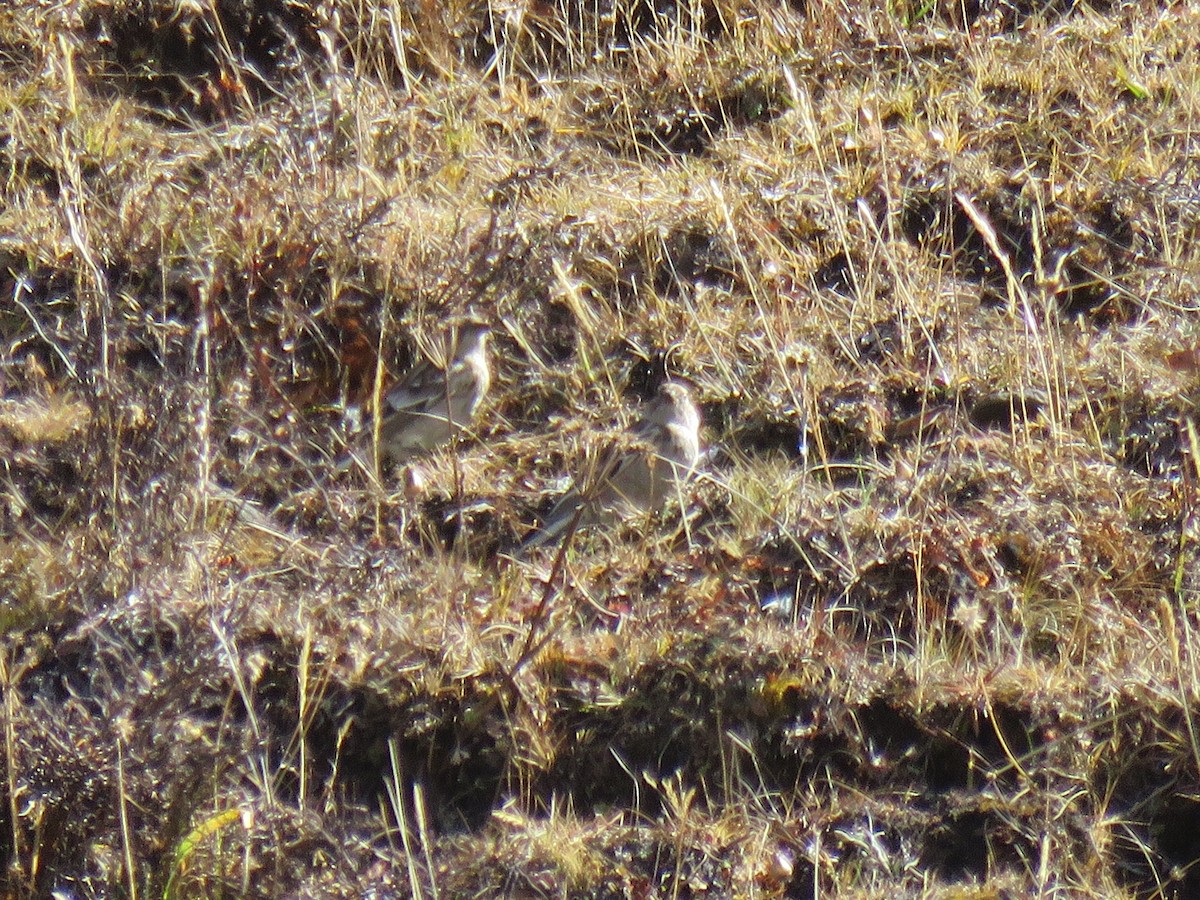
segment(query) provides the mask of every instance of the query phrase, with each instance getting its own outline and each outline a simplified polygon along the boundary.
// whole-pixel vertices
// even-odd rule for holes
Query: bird
[[[382,419],[379,425],[379,454],[381,463],[401,464],[447,444],[472,423],[490,387],[491,371],[487,350],[490,328],[486,323],[470,321],[459,327],[449,365],[444,368],[427,360],[414,367],[382,398]],[[365,466],[355,447],[337,460],[338,470],[345,470],[356,461]]]
[[[526,552],[563,536],[568,530],[613,523],[658,510],[696,468],[702,453],[700,438],[701,415],[688,387],[675,379],[664,382],[636,425],[629,430],[628,439],[617,444],[557,502],[547,515],[543,524],[522,543],[520,550]]]

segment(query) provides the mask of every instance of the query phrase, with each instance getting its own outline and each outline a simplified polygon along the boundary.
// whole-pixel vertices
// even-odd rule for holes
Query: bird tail
[[[548,515],[545,522],[519,545],[518,554],[524,556],[537,548],[573,534],[584,521],[587,503],[573,492],[558,502]]]

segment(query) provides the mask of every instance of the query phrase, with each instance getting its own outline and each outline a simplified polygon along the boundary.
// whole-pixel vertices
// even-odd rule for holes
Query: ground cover
[[[1190,897],[1200,892],[1200,795],[1196,415],[1200,394],[1200,150],[1200,9],[1194,3],[470,2],[227,0],[17,0],[0,11],[0,664],[5,774],[0,819],[5,896],[815,897]],[[518,559],[521,539],[666,376],[688,379],[703,410],[708,453],[699,476],[663,512]],[[472,433],[405,471],[338,469],[352,417],[468,314],[493,325],[494,384]]]

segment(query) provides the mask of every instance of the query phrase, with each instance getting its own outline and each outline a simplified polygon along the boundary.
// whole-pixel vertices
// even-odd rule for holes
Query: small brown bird
[[[655,399],[648,405],[641,420],[631,431],[630,440],[614,447],[588,477],[577,480],[576,485],[562,497],[548,514],[543,525],[520,546],[523,552],[561,537],[574,522],[577,528],[610,523],[657,510],[694,471],[702,453],[699,432],[701,421],[699,410],[686,386],[678,382],[668,381],[661,385]]]
[[[379,429],[379,450],[382,463],[400,464],[447,444],[471,424],[490,386],[491,373],[487,350],[490,327],[478,322],[468,322],[459,328],[450,364],[444,369],[427,360],[416,366],[384,396],[382,418]],[[345,470],[355,461],[364,464],[358,450],[351,450],[338,460],[338,468]]]

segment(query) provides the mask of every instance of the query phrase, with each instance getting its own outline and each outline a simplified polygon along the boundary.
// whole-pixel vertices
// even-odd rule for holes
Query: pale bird
[[[470,426],[490,386],[491,373],[487,349],[490,327],[478,322],[468,322],[459,328],[449,366],[443,368],[427,360],[411,369],[383,398],[382,420],[379,426],[379,450],[381,463],[401,464],[449,443]],[[364,461],[357,450],[351,450],[338,461],[338,469],[346,469],[356,460],[362,466]],[[372,439],[368,431],[367,443]]]
[[[631,429],[628,440],[613,448],[587,476],[576,480],[576,485],[562,497],[548,514],[543,525],[520,546],[523,552],[562,537],[570,529],[613,523],[658,510],[679,488],[694,471],[701,457],[700,413],[687,387],[680,382],[668,381],[661,385],[655,398],[646,408],[641,420]]]

